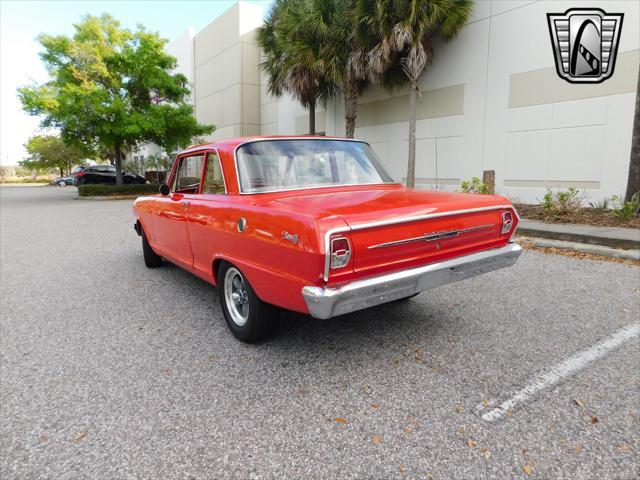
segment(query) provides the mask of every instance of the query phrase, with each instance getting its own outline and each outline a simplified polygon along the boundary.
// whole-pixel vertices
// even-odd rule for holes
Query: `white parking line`
[[[579,352],[562,362],[554,366],[549,370],[537,376],[513,396],[492,410],[482,415],[483,419],[489,422],[493,422],[499,420],[519,406],[525,403],[533,396],[542,390],[557,384],[565,378],[575,374],[603,356],[620,346],[625,342],[639,336],[640,332],[640,322],[636,322],[620,329],[606,339],[590,348]],[[478,410],[483,408],[479,405]]]

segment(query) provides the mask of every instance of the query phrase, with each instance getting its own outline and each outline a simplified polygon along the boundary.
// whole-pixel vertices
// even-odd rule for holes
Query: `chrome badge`
[[[548,13],[547,17],[552,46],[554,50],[556,69],[559,76],[571,83],[600,83],[613,75],[624,14],[608,14],[600,9],[573,8],[561,13]]]
[[[284,239],[291,242],[295,244],[298,244],[299,240],[298,234],[292,234],[286,231],[283,231],[282,234],[283,239]]]

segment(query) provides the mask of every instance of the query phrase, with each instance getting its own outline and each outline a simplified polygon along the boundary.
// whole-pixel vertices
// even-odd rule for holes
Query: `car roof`
[[[308,140],[312,139],[319,140],[327,140],[364,141],[360,140],[342,137],[326,136],[300,135],[291,136],[285,135],[274,135],[272,136],[255,136],[239,137],[191,146],[179,152],[178,155],[189,153],[193,151],[211,149],[215,148],[229,151],[233,151],[239,146],[246,143],[263,140],[276,140],[280,139],[295,140]]]

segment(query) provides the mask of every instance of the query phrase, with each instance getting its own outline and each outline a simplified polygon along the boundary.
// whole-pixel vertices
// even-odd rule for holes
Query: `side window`
[[[188,193],[196,193],[200,183],[204,159],[204,155],[197,156],[187,157],[181,159],[179,168],[174,181],[173,190],[175,192]]]
[[[205,176],[202,193],[209,194],[225,194],[225,187],[219,158],[216,152],[209,152],[207,158]]]

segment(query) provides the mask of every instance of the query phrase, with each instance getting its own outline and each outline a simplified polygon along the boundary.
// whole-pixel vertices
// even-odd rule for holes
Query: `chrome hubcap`
[[[227,308],[232,319],[237,326],[244,326],[248,320],[249,312],[249,303],[246,285],[242,274],[236,268],[232,267],[226,271],[224,282],[224,291]]]

